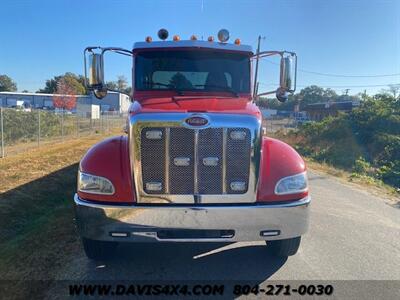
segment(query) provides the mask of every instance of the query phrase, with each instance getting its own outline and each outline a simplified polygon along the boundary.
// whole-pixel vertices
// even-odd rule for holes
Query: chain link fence
[[[104,112],[96,119],[92,119],[90,115],[86,116],[64,112],[48,111],[39,109],[26,111],[28,110],[0,107],[0,156],[1,158],[36,147],[71,139],[93,134],[105,134],[120,128],[121,132],[126,124],[126,115],[114,112]]]
[[[269,117],[263,118],[263,127],[264,133],[269,134],[267,133],[272,134],[281,133],[285,134],[290,131],[293,130],[297,129],[297,128],[300,124],[295,118],[291,117],[279,117],[273,116],[275,117]]]

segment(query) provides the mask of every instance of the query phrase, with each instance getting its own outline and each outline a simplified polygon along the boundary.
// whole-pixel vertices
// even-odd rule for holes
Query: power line
[[[337,74],[325,73],[298,68],[298,71],[303,73],[307,73],[317,75],[329,77],[333,77],[352,78],[368,78],[387,77],[400,76],[400,73],[384,74],[364,75],[353,75]],[[264,59],[264,61],[268,61],[267,62],[275,65],[279,65],[279,63],[274,62],[267,59]]]
[[[336,74],[322,73],[320,72],[310,71],[302,69],[297,69],[300,71],[304,73],[314,74],[317,75],[331,77],[335,77],[354,78],[368,78],[387,77],[400,76],[400,73],[387,74],[365,75],[352,75]]]
[[[391,85],[399,85],[400,83],[388,83],[386,84],[367,85],[334,85],[322,86],[318,85],[318,86],[326,88],[353,88],[372,87],[387,87]],[[280,84],[270,84],[259,82],[261,85],[268,86],[277,86]],[[309,85],[296,85],[299,87],[307,87],[311,85]]]

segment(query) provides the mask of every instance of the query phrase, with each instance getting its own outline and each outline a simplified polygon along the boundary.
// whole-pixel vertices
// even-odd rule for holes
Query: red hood
[[[138,113],[163,112],[199,112],[222,113],[250,114],[261,118],[261,114],[257,106],[250,100],[248,96],[241,96],[237,97],[225,96],[186,95],[184,96],[144,97],[140,99],[136,98],[137,100],[131,108],[131,113],[135,114]]]

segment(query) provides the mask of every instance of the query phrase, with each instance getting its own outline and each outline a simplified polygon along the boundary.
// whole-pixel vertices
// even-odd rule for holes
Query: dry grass
[[[4,280],[13,280],[8,282],[6,288],[15,298],[24,298],[33,292],[36,284],[25,280],[46,280],[53,279],[55,275],[68,261],[70,257],[79,251],[80,245],[75,229],[72,199],[76,186],[76,174],[79,161],[88,148],[106,136],[91,136],[33,150],[13,156],[0,159],[0,229],[0,277]],[[47,280],[44,285],[51,282]]]
[[[382,198],[390,204],[396,207],[400,205],[400,194],[396,189],[370,177],[366,176],[356,176],[352,173],[344,170],[338,169],[330,165],[324,163],[316,162],[310,159],[306,158],[305,159],[308,169],[321,173],[330,175],[341,181],[345,184],[350,185],[354,188],[362,190],[368,189],[368,192],[380,198]]]

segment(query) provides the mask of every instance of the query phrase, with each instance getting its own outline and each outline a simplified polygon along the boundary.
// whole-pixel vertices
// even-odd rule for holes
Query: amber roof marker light
[[[146,42],[148,43],[152,42],[152,40],[151,36],[147,36],[145,39]]]
[[[213,36],[209,36],[208,39],[209,42],[213,42],[214,41],[214,37]]]
[[[158,35],[159,39],[163,40],[163,41],[167,39],[169,35],[168,31],[165,29],[163,28],[158,31]]]
[[[235,45],[240,45],[241,44],[241,40],[238,38],[236,38],[234,42]]]
[[[221,29],[218,33],[218,39],[221,43],[225,43],[229,40],[230,34],[229,36],[229,31],[225,29]]]
[[[173,41],[180,41],[180,36],[178,35],[174,35],[173,37]]]
[[[190,40],[195,41],[197,40],[197,36],[196,35],[192,35],[190,38]]]

